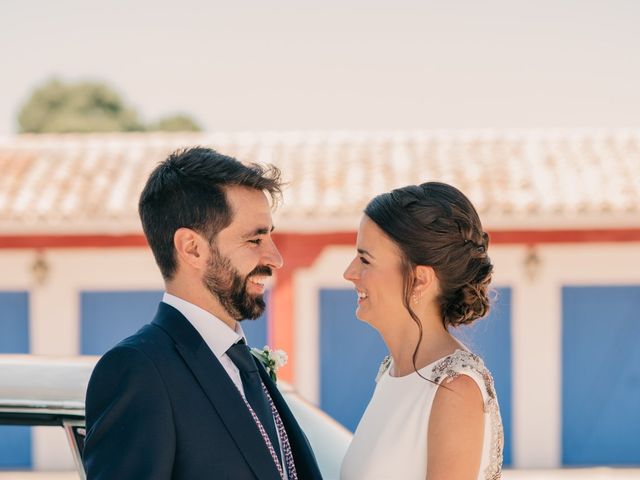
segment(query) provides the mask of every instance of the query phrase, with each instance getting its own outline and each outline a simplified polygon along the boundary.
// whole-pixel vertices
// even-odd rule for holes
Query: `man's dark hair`
[[[269,193],[274,203],[280,198],[282,185],[279,169],[272,165],[264,166],[256,164],[245,165],[234,158],[223,155],[209,148],[195,147],[177,151],[171,154],[153,170],[141,194],[139,202],[139,213],[145,235],[165,280],[170,280],[176,272],[176,258],[173,240],[176,230],[183,227],[192,229],[203,235],[212,242],[217,234],[232,222],[233,213],[225,195],[225,187],[234,186],[244,186]]]

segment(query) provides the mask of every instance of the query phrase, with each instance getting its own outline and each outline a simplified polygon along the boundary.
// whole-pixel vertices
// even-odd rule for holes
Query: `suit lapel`
[[[302,430],[276,385],[272,380],[262,364],[259,360],[254,358],[254,360],[258,365],[261,377],[279,413],[285,427],[288,436],[295,462],[298,477],[304,479],[317,479],[321,480],[322,478],[315,456],[306,436]]]
[[[218,360],[195,329],[182,314],[169,305],[161,303],[153,323],[163,329],[173,338],[177,349],[216,411],[256,477],[262,480],[275,480],[280,478],[278,471],[259,431],[239,392]]]

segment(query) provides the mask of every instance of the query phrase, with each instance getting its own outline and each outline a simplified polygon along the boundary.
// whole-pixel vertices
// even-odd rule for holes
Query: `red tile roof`
[[[174,149],[195,145],[209,146],[247,162],[265,162],[277,164],[291,183],[275,216],[279,231],[308,231],[355,230],[363,206],[376,194],[406,184],[437,180],[456,185],[472,199],[488,229],[549,228],[640,228],[640,130],[609,131],[511,132],[302,133],[166,134],[26,135],[0,140],[0,234],[55,233],[140,233],[137,211],[138,196],[151,169]]]

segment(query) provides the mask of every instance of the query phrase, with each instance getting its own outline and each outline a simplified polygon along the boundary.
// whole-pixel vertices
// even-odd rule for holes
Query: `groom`
[[[83,457],[88,480],[240,479],[322,479],[316,461],[306,438],[269,375],[248,350],[239,320],[257,318],[264,310],[264,282],[283,262],[271,236],[273,226],[267,194],[274,200],[281,194],[279,172],[275,167],[247,166],[207,148],[193,148],[173,153],[152,172],[140,198],[139,211],[145,234],[165,282],[166,291],[153,321],[106,353],[96,366],[89,383],[86,400],[87,434]]]

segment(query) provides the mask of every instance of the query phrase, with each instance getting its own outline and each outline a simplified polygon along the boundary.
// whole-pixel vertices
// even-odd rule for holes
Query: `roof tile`
[[[150,171],[173,150],[195,145],[210,146],[241,161],[272,163],[281,168],[289,185],[284,194],[284,203],[276,213],[279,230],[353,230],[366,203],[375,195],[406,184],[437,180],[453,184],[469,195],[489,228],[591,228],[640,226],[640,130],[618,130],[614,131],[517,132],[419,132],[365,133],[331,132],[327,133],[147,134],[25,135],[0,141],[0,231],[5,233],[36,232],[136,233],[141,231],[137,213],[138,198]]]

